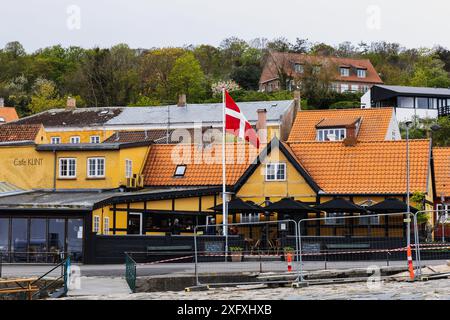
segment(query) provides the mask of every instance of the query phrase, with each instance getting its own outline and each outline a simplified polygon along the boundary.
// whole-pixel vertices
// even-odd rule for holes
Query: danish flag
[[[230,133],[253,144],[257,148],[259,148],[260,141],[256,132],[252,127],[246,118],[232,98],[226,90],[225,93],[225,126],[226,132]]]

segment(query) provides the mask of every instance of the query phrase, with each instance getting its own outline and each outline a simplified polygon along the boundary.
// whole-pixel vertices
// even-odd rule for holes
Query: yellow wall
[[[126,185],[125,168],[125,162],[127,158],[133,161],[133,173],[140,173],[148,151],[149,147],[146,146],[107,151],[103,150],[95,151],[60,151],[56,152],[56,176],[56,189],[67,189],[116,188],[122,185]],[[54,187],[54,175],[55,153],[48,151],[37,151],[33,145],[28,146],[0,146],[0,181],[10,182],[20,188],[27,189],[48,189]],[[91,157],[105,157],[105,178],[89,178],[87,175],[87,159]],[[74,179],[69,179],[59,178],[59,158],[76,158],[77,173]]]
[[[51,141],[51,137],[61,137],[61,144],[70,143],[70,138],[74,136],[80,137],[80,143],[90,143],[90,136],[100,136],[100,143],[109,138],[114,132],[113,130],[93,130],[89,129],[85,130],[79,129],[72,131],[67,130],[61,131],[53,131],[46,129],[46,133],[48,141]]]
[[[297,200],[300,200],[306,202],[315,202],[316,198],[316,193],[308,184],[300,174],[282,153],[275,150],[273,150],[267,157],[265,163],[270,163],[279,162],[286,163],[286,171],[287,169],[286,181],[278,181],[274,182],[270,181],[265,181],[265,177],[264,172],[265,168],[265,164],[260,165],[238,192],[237,197],[247,200],[253,201],[259,204],[265,200],[265,197],[270,197],[271,202],[277,201],[285,197],[293,197]]]

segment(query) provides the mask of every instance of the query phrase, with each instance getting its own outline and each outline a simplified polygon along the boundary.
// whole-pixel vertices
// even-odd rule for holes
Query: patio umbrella
[[[357,213],[355,212],[364,213],[368,211],[363,207],[355,204],[345,199],[341,198],[336,198],[334,199],[326,202],[315,206],[314,208],[318,210],[327,212],[346,213]]]
[[[251,201],[244,201],[240,198],[236,198],[228,202],[228,212],[231,213],[256,213],[263,212],[266,210],[265,209]],[[222,212],[223,208],[222,204],[209,208],[211,210]]]
[[[407,204],[404,202],[398,199],[394,198],[390,198],[371,206],[367,208],[367,210],[372,212],[379,213],[403,213],[407,212]],[[410,207],[410,212],[415,213],[419,211],[418,209],[411,206]]]
[[[279,201],[273,203],[265,207],[264,208],[265,211],[275,212],[279,213],[300,214],[314,212],[319,212],[319,211],[300,201],[296,201],[290,198],[284,198]]]

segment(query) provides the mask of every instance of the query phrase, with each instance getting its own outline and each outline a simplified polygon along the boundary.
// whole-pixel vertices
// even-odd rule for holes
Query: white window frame
[[[59,162],[58,160],[59,165],[59,169],[58,171],[60,180],[61,179],[69,179],[76,178],[77,176],[77,159],[75,158],[59,158]],[[67,166],[65,175],[62,174],[62,170],[63,162],[64,162],[67,161],[66,166]],[[69,163],[73,161],[73,170],[70,170],[71,163]],[[70,174],[71,171],[73,171],[73,174]]]
[[[336,225],[341,226],[345,225],[345,219],[336,219],[345,216],[345,213],[344,213],[329,212],[325,213],[325,217],[324,224],[327,225]],[[339,223],[336,222],[340,221],[339,222]]]
[[[380,225],[380,215],[373,215],[369,216],[365,215],[360,215],[359,218],[359,225],[366,225],[375,226]]]
[[[79,144],[81,141],[80,136],[71,136],[70,139],[70,143],[73,144]]]
[[[133,174],[133,161],[129,159],[125,159],[125,177],[128,178],[132,178]]]
[[[449,210],[450,206],[446,204],[437,204],[436,206],[436,210],[438,211],[442,210],[446,210],[445,211],[444,215],[442,212],[438,212],[438,215],[440,223],[443,223],[441,222],[445,221],[445,223],[450,223],[449,218]]]
[[[240,222],[243,223],[248,223],[259,222],[260,220],[260,215],[257,213],[246,213],[244,214],[240,214]]]
[[[96,135],[92,136],[90,136],[90,143],[96,144],[100,143],[100,136]],[[97,141],[92,141],[95,139]]]
[[[367,70],[365,69],[357,69],[357,77],[360,78],[366,78],[367,76]]]
[[[340,87],[340,91],[341,93],[345,93],[346,92],[350,90],[348,89],[350,89],[348,84],[341,83]]]
[[[139,233],[140,231],[139,235],[143,235],[143,214],[141,213],[134,212],[130,212],[129,215],[137,215],[139,216],[140,224]],[[129,222],[130,221],[126,222],[129,223]]]
[[[87,177],[90,178],[103,178],[105,177],[106,169],[106,161],[104,157],[91,157],[87,159]],[[102,160],[103,162],[103,173],[99,174],[98,168],[99,170],[99,163],[98,165],[99,160]],[[94,174],[91,174],[91,160],[95,161],[94,162]]]
[[[59,137],[51,137],[51,144],[60,144],[61,142],[61,137],[57,136]]]
[[[96,215],[94,215],[93,220],[93,232],[97,234],[98,234],[100,230],[100,216]]]
[[[350,75],[350,68],[342,67],[340,67],[340,73],[341,77],[349,77]],[[345,71],[345,72],[342,71],[346,70]]]
[[[103,226],[103,234],[105,235],[109,235],[109,219],[110,221],[109,217],[104,217]]]
[[[286,181],[287,177],[287,168],[286,163],[267,163],[265,169],[265,181],[271,182],[278,181]],[[279,178],[279,168],[282,167],[283,167],[284,172],[284,176],[283,178]],[[274,170],[273,174],[269,174],[269,168],[272,166],[274,166]],[[272,175],[273,177],[273,178],[271,177]]]
[[[355,84],[352,84],[351,86],[351,90],[352,92],[356,92],[360,91],[359,85]]]
[[[342,141],[346,138],[346,134],[347,132],[346,128],[328,128],[326,129],[317,129],[317,133],[316,137],[317,141],[322,141],[322,142],[326,141],[330,141],[332,140],[327,140],[328,136],[328,135],[333,134],[337,137],[335,141]],[[343,138],[341,138],[342,133],[343,134]]]

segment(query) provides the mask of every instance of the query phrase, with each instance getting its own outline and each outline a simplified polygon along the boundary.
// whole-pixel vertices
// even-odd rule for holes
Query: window
[[[378,215],[374,216],[360,216],[359,220],[359,224],[362,225],[379,225],[380,223],[380,216]]]
[[[349,90],[349,85],[347,84],[341,84],[341,93],[343,93]]]
[[[418,97],[420,98],[416,98],[416,108],[421,109],[428,109],[429,105],[429,100],[428,98],[424,98]]]
[[[357,85],[353,84],[352,86],[351,84],[351,91],[354,92],[358,92],[359,90],[359,85]]]
[[[357,69],[357,77],[360,78],[366,78],[366,70],[364,69]]]
[[[304,66],[301,64],[296,63],[294,66],[295,72],[299,73],[303,73],[304,71]]]
[[[286,164],[284,163],[269,163],[271,164],[266,164],[266,181],[282,181],[286,180]]]
[[[105,158],[88,158],[88,177],[96,178],[105,176]]]
[[[361,88],[361,90],[363,93],[367,93],[365,92],[369,91],[369,86],[368,85],[363,85]]]
[[[60,158],[59,161],[59,177],[62,178],[75,178],[76,176],[76,159],[74,158]]]
[[[91,136],[90,139],[90,143],[92,143],[96,144],[100,143],[100,136]]]
[[[183,177],[185,174],[186,169],[186,165],[177,165],[174,175],[176,177]]]
[[[346,67],[341,67],[340,70],[340,75],[343,77],[349,77],[350,73],[350,69]]]
[[[125,162],[125,174],[126,178],[131,178],[132,176],[133,169],[132,168],[132,160],[126,159]]]
[[[259,214],[257,213],[249,213],[245,214],[241,214],[241,217],[240,222],[243,223],[249,223],[258,222],[260,221]]]
[[[414,98],[412,97],[398,97],[397,99],[399,109],[400,108],[414,108]]]
[[[78,136],[74,136],[70,137],[70,143],[73,144],[79,144],[80,142],[80,137]]]
[[[345,216],[344,213],[326,213],[325,218],[325,224],[328,225],[345,225],[345,219],[339,218]]]
[[[334,129],[318,129],[317,132],[317,141],[341,141],[345,139],[346,137],[346,129],[344,128],[336,128]],[[332,136],[334,136],[334,140],[331,139]]]
[[[99,233],[100,229],[100,217],[98,216],[94,216],[93,228],[93,232],[95,233]]]
[[[51,137],[51,144],[60,144],[61,142],[61,138],[59,137]]]
[[[103,234],[105,235],[109,235],[109,217],[105,217],[104,219],[103,230]]]
[[[437,204],[436,209],[438,211],[437,214],[438,219],[440,222],[441,223],[448,223],[449,221],[449,205],[441,204]]]

